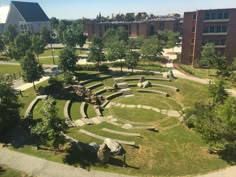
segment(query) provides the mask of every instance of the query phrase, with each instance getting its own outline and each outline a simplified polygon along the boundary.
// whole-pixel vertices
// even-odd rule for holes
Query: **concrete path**
[[[76,168],[71,166],[57,163],[49,161],[39,158],[31,156],[3,148],[1,149],[0,150],[0,164],[4,164],[11,168],[19,170],[33,176],[42,177],[130,177],[126,175],[124,175],[95,171],[88,171],[80,168]]]

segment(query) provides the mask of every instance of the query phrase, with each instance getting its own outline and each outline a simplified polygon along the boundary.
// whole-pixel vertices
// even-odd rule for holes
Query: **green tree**
[[[63,33],[67,28],[65,21],[61,20],[59,23],[57,30],[58,37],[59,41],[63,43]]]
[[[141,48],[141,52],[147,59],[152,60],[157,58],[157,57],[162,55],[163,50],[163,46],[160,40],[156,37],[151,37],[153,38],[145,39],[143,44]]]
[[[55,17],[54,17],[50,18],[50,19],[49,23],[50,21],[50,25],[51,29],[56,30],[57,29],[59,24],[59,20]]]
[[[16,57],[13,59],[19,59],[26,55],[26,52],[31,49],[32,45],[31,37],[30,34],[26,33],[22,33],[20,34],[15,38],[14,43],[10,43],[9,49],[9,53],[10,57]]]
[[[4,34],[4,43],[6,44],[10,44],[8,43],[13,42],[18,34],[18,33],[15,26],[11,25],[10,24],[7,28],[6,32]]]
[[[0,52],[3,52],[5,49],[5,44],[2,36],[0,34]]]
[[[218,104],[223,104],[226,99],[227,99],[228,95],[226,91],[225,90],[225,84],[223,80],[224,79],[219,79],[221,80],[217,80],[216,83],[212,84],[209,84],[209,93],[210,95],[213,99],[213,103]]]
[[[96,36],[94,36],[92,40],[92,42],[89,48],[89,50],[88,61],[92,62],[96,62],[98,67],[98,70],[101,62],[102,61],[104,61],[103,48],[104,47],[102,39]]]
[[[42,54],[44,51],[46,44],[46,42],[41,38],[42,37],[38,35],[34,35],[32,39],[32,46],[33,50],[37,57],[38,61],[39,64],[39,54]]]
[[[167,32],[167,36],[168,42],[167,40],[166,47],[168,48],[172,48],[176,46],[178,42],[179,43],[180,42],[179,38],[180,34],[177,32],[169,31]]]
[[[76,32],[71,29],[66,29],[63,33],[63,43],[68,47],[75,47],[77,43],[77,39],[78,37],[76,33]]]
[[[133,51],[129,51],[126,56],[125,63],[126,61],[126,67],[127,65],[128,69],[132,69],[132,71],[133,73],[133,69],[138,65],[139,54],[138,53]]]
[[[133,13],[126,13],[125,17],[125,21],[128,22],[130,22],[135,21],[135,17]]]
[[[55,65],[54,50],[52,44],[54,41],[53,37],[53,33],[50,31],[45,27],[43,27],[40,32],[40,36],[41,40],[45,42],[46,44],[50,44],[51,54],[52,54],[53,64]]]
[[[217,69],[217,75],[220,76],[229,76],[230,74],[228,69],[229,69],[228,65],[224,56],[221,55],[216,52],[215,45],[212,43],[207,43],[204,47],[201,53],[201,57],[200,62],[199,60],[200,65],[207,65],[209,67]],[[208,76],[209,74],[209,69],[208,71]]]
[[[141,37],[137,38],[129,38],[128,43],[129,48],[132,49],[141,49],[142,44],[143,46],[144,39]]]
[[[29,50],[26,54],[26,55],[21,62],[22,74],[23,80],[26,82],[33,83],[34,89],[36,92],[36,88],[34,82],[39,80],[42,77],[43,73],[43,69],[41,65],[36,61],[34,54],[30,51]]]
[[[77,55],[75,53],[75,49],[67,47],[65,48],[60,51],[59,58],[59,65],[58,63],[59,68],[63,70],[64,73],[69,73],[69,75],[71,71],[74,71],[76,63],[78,59]]]
[[[16,95],[16,91],[13,89],[12,84],[11,82],[7,81],[2,77],[0,77],[0,118],[0,132],[2,132],[13,127],[16,124],[20,117],[19,114],[19,109],[21,105],[19,104],[18,100],[18,96]]]
[[[117,38],[113,38],[113,40],[106,41],[105,46],[105,57],[106,59],[111,61],[114,60],[119,59],[123,59],[125,56],[127,49],[127,48],[124,41],[123,40],[119,41]]]
[[[58,116],[58,110],[56,107],[56,101],[49,97],[48,99],[44,101],[40,111],[41,115],[40,120],[36,125],[36,126],[31,129],[32,133],[38,136],[39,140],[38,144],[39,146],[39,143],[46,145],[48,145],[48,143],[52,142],[52,146],[57,149],[59,149],[60,145],[65,143],[65,139],[63,134],[67,128],[67,127],[63,119],[60,119]]]

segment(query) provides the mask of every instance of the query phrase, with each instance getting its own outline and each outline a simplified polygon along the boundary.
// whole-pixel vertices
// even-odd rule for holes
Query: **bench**
[[[106,89],[105,88],[100,90],[96,92],[95,91],[95,95],[99,95],[104,93],[108,90]]]
[[[83,102],[82,101],[80,108],[80,113],[83,119],[84,118],[88,118],[88,117],[85,110],[87,106],[87,103]]]
[[[97,83],[93,85],[87,87],[87,89],[91,89],[89,90],[95,89],[95,88],[103,85],[103,83],[99,82],[101,83]]]
[[[165,92],[153,90],[139,89],[137,89],[138,92],[151,93],[159,94],[164,96],[169,97],[169,94]]]
[[[146,78],[146,80],[153,80],[162,81],[166,81],[171,82],[171,79],[159,78]]]
[[[87,135],[94,138],[101,140],[103,140],[103,141],[109,137],[107,137],[101,136],[87,131],[82,129],[80,129],[79,132]],[[126,141],[122,140],[114,139],[113,140],[118,142],[118,143],[126,145],[134,146],[137,144],[134,142]]]
[[[106,97],[107,100],[110,100],[119,96],[123,95],[123,93],[121,92],[116,92],[112,94],[107,96]]]
[[[33,110],[35,106],[38,102],[40,100],[45,99],[49,96],[45,95],[40,95],[42,96],[37,96],[30,104],[27,109],[24,116],[26,118],[30,116],[31,115],[32,115]]]
[[[71,119],[69,112],[69,111],[71,104],[71,100],[68,100],[65,105],[64,108],[64,117],[67,118]]]
[[[159,84],[152,84],[152,86],[161,87],[172,89],[178,92],[180,91],[178,88],[171,86]]]
[[[117,131],[105,128],[104,128],[101,130],[106,132],[115,134],[120,135],[131,137],[141,137],[140,133],[130,133]]]

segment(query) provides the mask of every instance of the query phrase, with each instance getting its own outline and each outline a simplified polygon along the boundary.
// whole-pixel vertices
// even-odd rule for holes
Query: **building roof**
[[[9,6],[3,6],[5,7],[0,7],[0,24],[2,24],[6,23],[7,16],[10,8]]]
[[[30,2],[26,2],[12,1],[12,3],[16,8],[25,20],[27,22],[45,21],[49,21],[49,19],[43,10],[38,3]]]

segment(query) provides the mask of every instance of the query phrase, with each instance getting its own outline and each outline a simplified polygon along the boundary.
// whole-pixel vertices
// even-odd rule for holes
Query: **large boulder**
[[[142,87],[145,88],[152,86],[150,85],[152,84],[148,81],[145,81],[142,83]]]
[[[109,162],[110,157],[110,153],[111,153],[109,148],[104,142],[101,146],[100,144],[99,150],[97,152],[97,156],[99,160],[102,164],[105,164]]]

